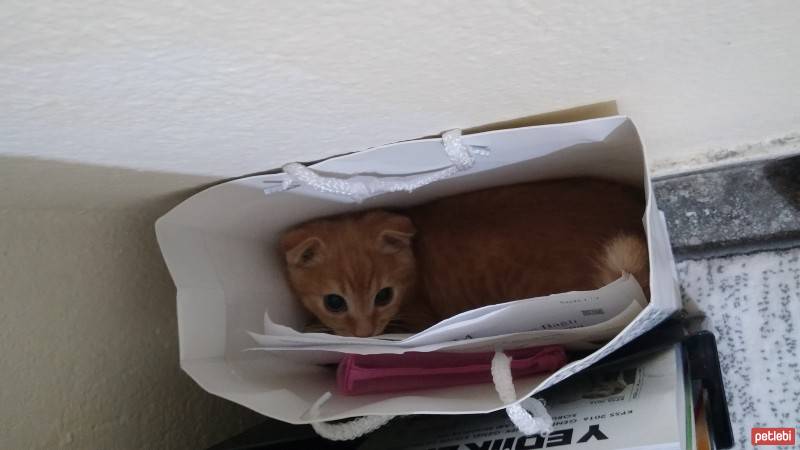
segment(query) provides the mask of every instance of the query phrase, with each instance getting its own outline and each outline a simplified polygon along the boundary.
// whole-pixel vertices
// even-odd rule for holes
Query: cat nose
[[[374,331],[374,327],[371,323],[365,322],[357,323],[353,333],[357,337],[369,337],[373,335]]]

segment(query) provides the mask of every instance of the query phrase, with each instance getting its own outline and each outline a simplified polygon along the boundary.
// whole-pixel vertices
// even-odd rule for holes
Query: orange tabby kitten
[[[644,196],[640,189],[600,179],[575,178],[536,182],[488,189],[449,197],[395,212],[375,210],[316,220],[295,227],[282,235],[281,248],[286,260],[288,280],[297,298],[328,330],[340,335],[366,337],[394,331],[415,332],[460,312],[495,303],[576,290],[591,290],[615,280],[624,272],[632,273],[646,290],[648,285],[648,258],[642,223]]]

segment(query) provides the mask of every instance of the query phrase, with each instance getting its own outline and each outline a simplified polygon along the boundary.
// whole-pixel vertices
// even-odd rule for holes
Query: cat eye
[[[345,299],[341,296],[336,294],[328,294],[323,297],[323,301],[327,309],[331,312],[337,313],[347,311],[347,303]]]
[[[375,305],[379,306],[383,306],[388,305],[391,301],[393,297],[393,289],[390,287],[385,287],[378,291],[374,299]]]

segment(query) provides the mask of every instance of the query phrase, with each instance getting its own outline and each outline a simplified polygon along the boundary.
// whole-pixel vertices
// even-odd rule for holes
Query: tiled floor
[[[750,429],[755,426],[770,427],[797,427],[800,423],[800,322],[800,247],[791,250],[682,262],[677,265],[685,297],[693,298],[707,315],[705,327],[716,333],[736,444],[735,448],[750,448]]]

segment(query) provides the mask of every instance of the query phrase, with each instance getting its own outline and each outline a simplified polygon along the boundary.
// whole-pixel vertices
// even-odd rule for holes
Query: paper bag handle
[[[553,421],[542,401],[531,397],[506,407],[507,414],[519,431],[528,436],[538,434],[545,437],[552,432]],[[352,440],[378,429],[396,417],[388,414],[387,416],[363,416],[347,422],[339,423],[317,422],[311,424],[316,433],[324,438],[337,441]],[[497,350],[493,358],[491,370],[493,382],[500,398],[504,404],[516,402],[516,393],[512,378],[511,365],[511,358],[501,350]],[[331,396],[331,392],[325,392],[312,406],[309,413],[312,417],[318,417],[319,409]]]
[[[355,202],[359,203],[371,196],[381,193],[403,191],[410,192],[418,188],[439,180],[450,177],[456,173],[471,168],[474,164],[476,155],[488,155],[489,151],[487,147],[466,145],[463,141],[460,128],[443,133],[442,138],[443,147],[452,165],[443,169],[403,176],[381,176],[357,175],[348,177],[342,176],[329,176],[323,175],[299,163],[289,163],[282,167],[285,177],[282,183],[276,186],[265,188],[264,192],[268,194],[284,191],[300,186],[307,186],[321,192],[337,194],[348,197]]]
[[[316,422],[311,424],[313,429],[322,437],[330,440],[339,441],[354,440],[381,427],[393,419],[396,416],[390,415],[385,416],[363,416],[347,422],[340,423]],[[331,392],[326,392],[315,402],[310,411],[310,415],[314,416],[318,415],[320,406],[328,400],[331,396]]]
[[[532,435],[539,434],[545,438],[552,430],[553,421],[541,400],[531,397],[506,407],[506,411],[513,424],[525,435]],[[496,351],[492,363],[491,372],[495,388],[501,400],[505,404],[516,402],[516,394],[511,371],[511,358],[502,351]]]

